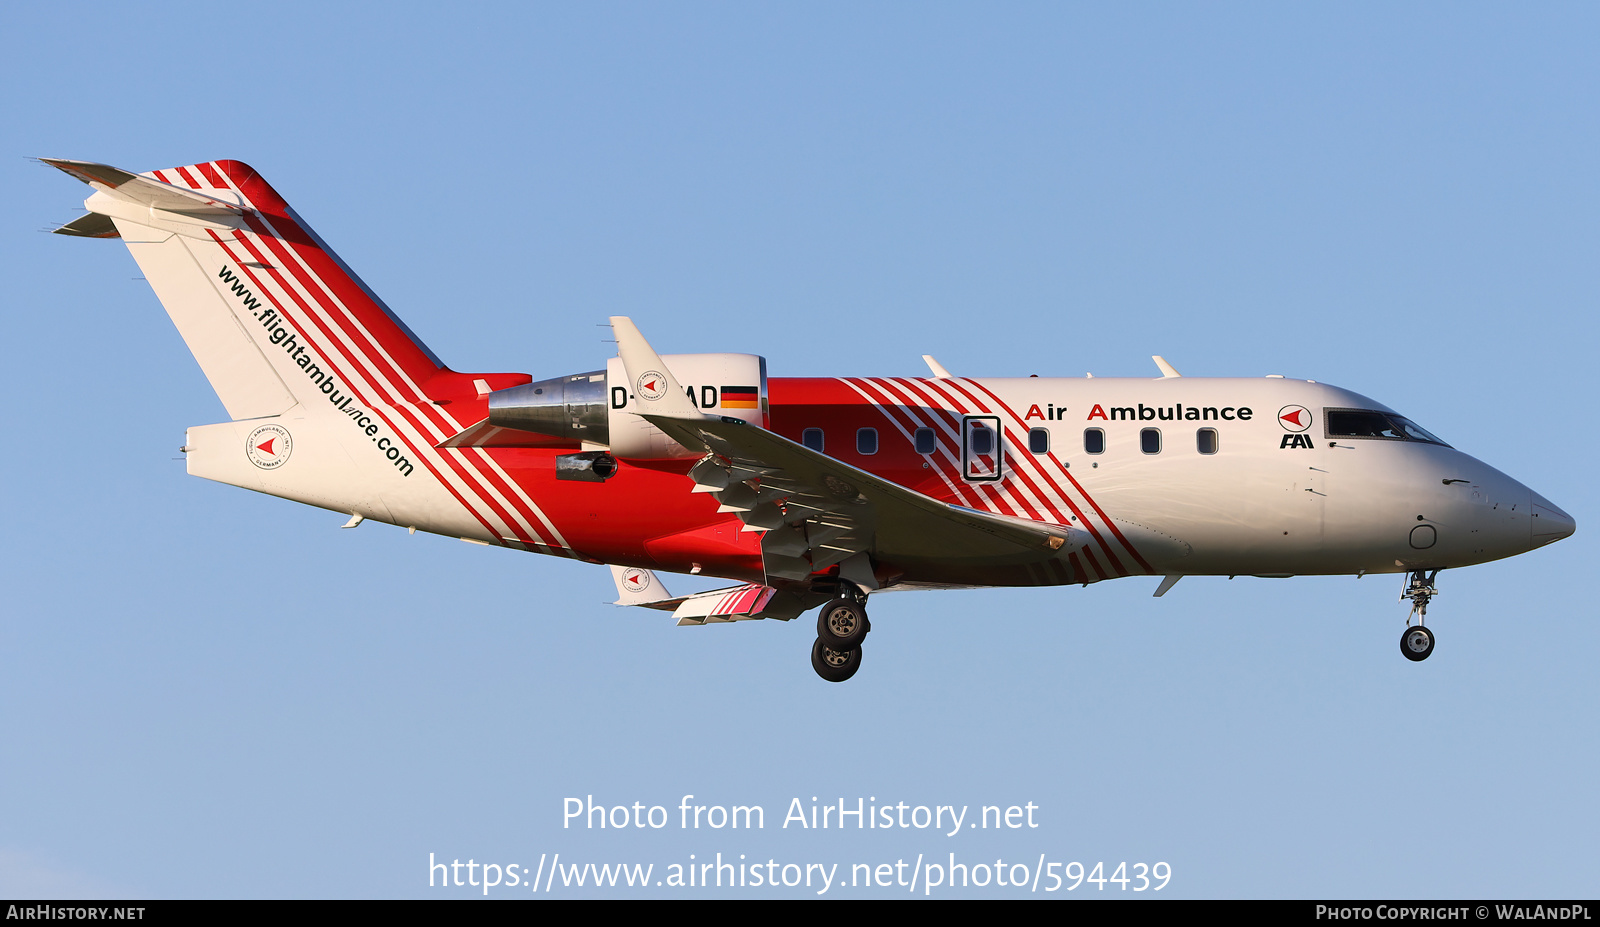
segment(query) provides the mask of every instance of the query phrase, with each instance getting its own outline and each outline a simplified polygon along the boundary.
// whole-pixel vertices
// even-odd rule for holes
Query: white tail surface
[[[66,235],[124,240],[234,422],[190,429],[190,473],[347,513],[497,544],[554,552],[568,546],[553,522],[487,451],[440,447],[445,441],[487,416],[486,393],[531,381],[526,374],[460,374],[445,367],[336,256],[251,167],[235,161],[217,161],[138,174],[91,162],[49,160],[51,164],[93,187],[87,215],[57,230]]]

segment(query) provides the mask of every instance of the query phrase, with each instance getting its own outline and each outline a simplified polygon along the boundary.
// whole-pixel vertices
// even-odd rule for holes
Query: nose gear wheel
[[[1401,651],[1406,658],[1414,662],[1419,662],[1426,659],[1432,653],[1435,643],[1434,636],[1430,630],[1420,625],[1407,628],[1401,638]]]

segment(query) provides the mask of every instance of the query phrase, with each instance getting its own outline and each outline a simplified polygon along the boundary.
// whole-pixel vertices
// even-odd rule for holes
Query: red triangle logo
[[[658,388],[657,385],[657,381],[651,380],[644,385],[644,389],[647,391],[654,391]]]
[[[274,454],[272,447],[275,438],[270,438],[265,442],[255,447],[269,456]]]
[[[1300,409],[1296,409],[1291,413],[1281,416],[1282,419],[1290,422],[1297,426],[1303,426],[1305,423],[1300,420],[1304,410]]]

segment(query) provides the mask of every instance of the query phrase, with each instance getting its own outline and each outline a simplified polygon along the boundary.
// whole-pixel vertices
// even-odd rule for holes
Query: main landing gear
[[[1432,596],[1438,594],[1434,583],[1438,570],[1428,571],[1414,571],[1408,575],[1407,584],[1401,598],[1402,602],[1409,600],[1412,604],[1400,645],[1402,654],[1409,660],[1419,662],[1428,658],[1433,651],[1435,643],[1434,634],[1422,624]],[[1414,627],[1411,623],[1412,615],[1418,620]]]
[[[865,595],[849,587],[840,589],[840,597],[827,602],[818,614],[817,639],[812,649],[812,666],[820,677],[831,682],[842,682],[851,678],[859,668],[862,655],[862,643],[871,627],[865,608]]]

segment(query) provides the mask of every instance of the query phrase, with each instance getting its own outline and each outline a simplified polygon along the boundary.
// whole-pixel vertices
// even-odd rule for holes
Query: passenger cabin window
[[[994,434],[991,429],[980,427],[973,427],[970,432],[970,452],[975,455],[990,455],[994,453]]]
[[[1215,429],[1205,428],[1197,431],[1197,449],[1200,454],[1207,455],[1216,454],[1218,450],[1218,434]]]
[[[1028,437],[1029,450],[1036,455],[1048,454],[1050,447],[1050,434],[1048,429],[1041,427],[1030,429]]]
[[[806,447],[820,453],[824,452],[824,434],[822,429],[818,428],[806,428],[802,434],[802,444]]]
[[[1084,449],[1086,454],[1097,455],[1105,452],[1105,434],[1102,429],[1092,428],[1084,430]]]
[[[1336,409],[1324,409],[1326,437],[1337,437],[1407,441],[1434,444],[1449,447],[1446,443],[1402,416],[1393,413],[1370,410]]]
[[[1141,429],[1140,435],[1141,449],[1144,454],[1150,455],[1159,454],[1161,450],[1161,432],[1154,428]]]
[[[930,428],[918,428],[914,435],[914,445],[916,453],[924,455],[930,455],[936,451],[937,443],[935,432]]]
[[[872,455],[878,452],[878,434],[876,428],[858,428],[856,435],[856,451],[862,455]]]

